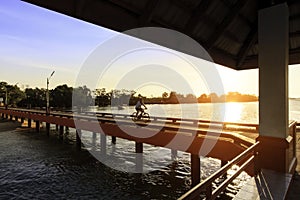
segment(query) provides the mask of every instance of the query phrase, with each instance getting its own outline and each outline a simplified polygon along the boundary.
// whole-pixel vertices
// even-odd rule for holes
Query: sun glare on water
[[[243,105],[239,103],[229,102],[231,103],[227,103],[225,104],[226,106],[226,110],[225,117],[224,121],[229,122],[238,122],[240,121],[243,108]]]

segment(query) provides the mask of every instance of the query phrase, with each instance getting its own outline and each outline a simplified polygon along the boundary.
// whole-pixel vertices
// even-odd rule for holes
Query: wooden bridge
[[[135,149],[136,153],[143,153],[143,143],[169,148],[174,152],[178,150],[187,152],[191,154],[191,164],[192,186],[197,186],[200,182],[200,156],[205,156],[220,159],[223,167],[227,169],[234,164],[238,164],[242,167],[240,171],[245,170],[251,174],[255,173],[254,162],[254,157],[258,143],[254,142],[258,134],[258,124],[252,124],[224,122],[202,120],[161,117],[150,117],[150,121],[142,121],[134,122],[131,115],[127,114],[84,112],[78,113],[54,111],[47,115],[45,111],[38,110],[18,109],[11,109],[0,108],[0,113],[2,118],[27,122],[27,127],[32,127],[32,122],[35,122],[36,131],[40,132],[41,122],[46,124],[46,132],[49,136],[50,130],[50,124],[55,124],[59,129],[59,133],[62,137],[64,131],[64,127],[76,128],[76,143],[80,148],[81,144],[80,135],[82,130],[89,131],[95,134],[101,134],[101,151],[106,154],[106,136],[112,136],[112,143],[116,143],[116,138],[121,138],[136,142]],[[177,144],[171,144],[174,139],[182,141],[190,141],[188,146]],[[202,145],[205,145],[205,141],[212,145],[209,152],[201,150]],[[291,134],[294,134],[296,130],[296,123],[292,122],[290,126]],[[208,196],[212,194],[208,188]],[[250,156],[251,160],[246,161]],[[223,172],[228,171],[223,168]],[[195,191],[191,193],[195,196]],[[238,160],[237,163],[232,161]],[[205,188],[208,187],[206,182]]]

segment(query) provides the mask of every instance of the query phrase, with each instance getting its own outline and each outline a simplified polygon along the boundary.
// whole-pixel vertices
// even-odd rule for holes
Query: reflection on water
[[[93,143],[92,134],[88,132],[83,132],[83,139],[86,146],[79,152],[75,147],[75,133],[72,128],[65,136],[64,141],[59,140],[54,125],[51,129],[51,135],[49,139],[44,132],[37,133],[33,130],[16,128],[19,124],[8,122],[0,121],[0,199],[177,199],[190,188],[190,161],[189,154],[180,151],[178,160],[161,168],[155,168],[155,162],[147,167],[152,167],[153,171],[146,174],[132,174],[114,170],[104,165],[91,156],[87,150],[94,148],[99,151],[100,145],[100,135],[96,139],[97,143]],[[256,101],[250,103],[230,103],[226,108],[225,120],[232,121],[258,123],[258,105]],[[180,117],[182,113],[181,108],[188,110],[195,110],[192,104],[184,105],[148,105],[149,113],[153,116],[165,115],[164,116]],[[112,152],[117,156],[130,159],[134,154],[128,152],[134,152],[134,143],[119,138],[116,145],[112,145],[108,138],[107,153]],[[220,161],[212,158],[201,158],[201,178],[205,179],[220,167]],[[229,186],[220,199],[230,199],[250,176],[244,173]],[[197,108],[198,116],[191,114],[188,118],[214,119],[218,116],[210,114],[213,108],[211,104],[202,104]],[[290,119],[300,119],[300,101],[290,101]],[[170,150],[161,148],[160,153],[150,159],[170,160]],[[124,110],[112,109],[112,112],[124,113],[128,114],[134,111],[134,107],[128,107]],[[150,155],[151,151],[159,149],[150,145],[144,145],[145,155]],[[101,111],[110,112],[105,109]]]
[[[146,174],[136,174],[126,173],[114,170],[104,165],[92,157],[86,149],[90,148],[93,143],[91,133],[84,133],[84,143],[89,144],[80,151],[75,148],[75,132],[72,128],[65,136],[66,140],[60,141],[53,125],[51,129],[51,136],[47,139],[45,132],[37,133],[33,130],[29,131],[27,129],[5,130],[0,132],[0,199],[8,199],[12,198],[21,199],[90,199],[176,199],[190,188],[190,166],[189,155],[181,152],[178,161],[158,169]],[[202,179],[206,178],[220,167],[220,161],[212,158],[201,158],[201,173]],[[123,153],[122,149],[127,148],[135,149],[133,144],[125,140],[118,139],[116,146],[108,142],[108,151],[114,149],[114,154],[125,157],[133,155]],[[227,194],[222,196],[222,198],[228,198],[236,192],[248,175],[243,174],[235,185],[231,185],[228,189]],[[145,145],[144,152],[151,151],[154,147],[149,145]],[[6,126],[14,123],[1,121],[0,126]],[[166,152],[161,159],[171,156]],[[166,148],[164,151],[169,152]]]

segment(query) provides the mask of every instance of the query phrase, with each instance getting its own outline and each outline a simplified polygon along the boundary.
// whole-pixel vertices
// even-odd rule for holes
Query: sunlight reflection
[[[241,116],[243,108],[243,104],[239,103],[229,102],[231,103],[226,103],[226,110],[225,117],[224,121],[231,122],[239,122],[241,120]]]

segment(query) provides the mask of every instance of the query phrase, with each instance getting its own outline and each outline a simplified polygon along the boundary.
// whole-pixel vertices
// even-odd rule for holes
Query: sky
[[[22,90],[27,87],[36,88],[34,87],[46,88],[46,80],[54,70],[55,72],[50,81],[50,89],[62,84],[66,84],[70,86],[77,86],[85,83],[93,89],[106,87],[108,90],[117,88],[132,89],[146,96],[160,96],[164,91],[168,92],[173,90],[183,94],[192,93],[198,96],[203,93],[215,92],[215,86],[211,86],[212,80],[221,80],[222,87],[217,93],[236,91],[241,93],[258,95],[258,69],[240,71],[236,71],[226,67],[214,65],[216,75],[208,73],[203,61],[184,55],[174,56],[172,52],[159,49],[154,45],[126,38],[122,38],[122,42],[116,45],[117,38],[120,34],[111,30],[82,21],[17,0],[0,0],[0,81],[5,81],[13,85],[17,83]],[[290,97],[300,97],[300,91],[298,87],[300,80],[300,66],[289,66],[289,91]],[[143,46],[142,50],[121,52],[122,56],[114,56],[117,52],[135,45]]]

